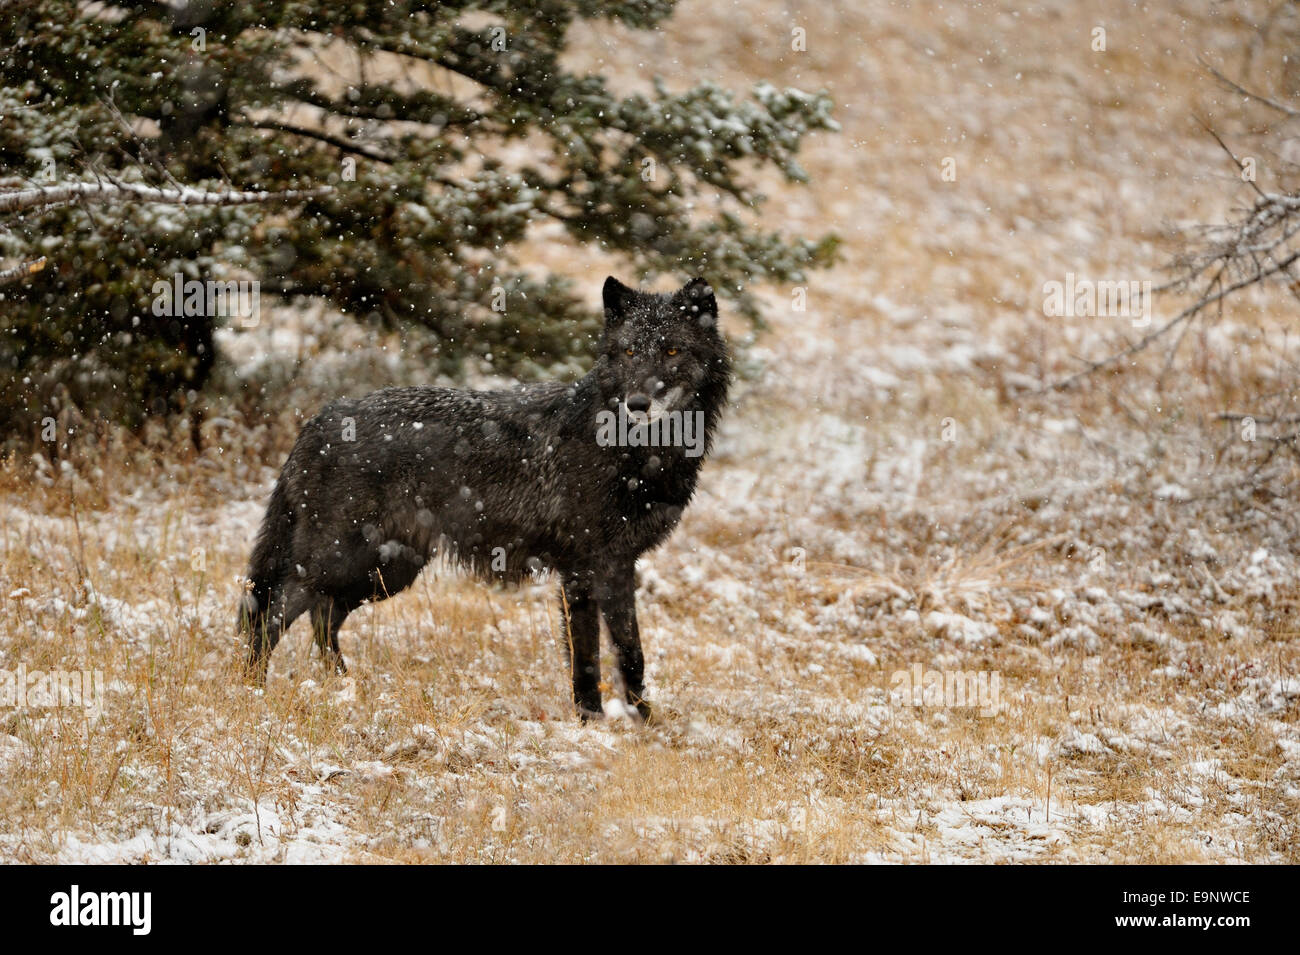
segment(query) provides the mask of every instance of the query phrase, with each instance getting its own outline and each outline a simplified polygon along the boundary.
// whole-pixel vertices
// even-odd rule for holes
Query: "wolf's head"
[[[628,412],[654,420],[665,412],[701,408],[709,416],[709,429],[724,400],[731,372],[727,349],[719,331],[716,299],[710,286],[701,278],[696,278],[672,294],[653,294],[629,288],[610,276],[603,288],[605,324],[596,371],[608,401],[625,404]]]

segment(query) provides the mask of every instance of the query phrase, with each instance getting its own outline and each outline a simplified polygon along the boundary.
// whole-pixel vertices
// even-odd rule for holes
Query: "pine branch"
[[[363,145],[320,130],[312,129],[274,120],[260,120],[244,119],[240,124],[255,128],[281,132],[310,139],[327,144],[341,151],[374,161],[389,164],[395,162],[394,158],[376,150],[371,149]]]
[[[189,187],[166,189],[135,183],[103,182],[80,182],[61,185],[4,191],[0,191],[0,214],[36,207],[62,205],[82,199],[100,202],[127,202],[136,201],[174,205],[224,206],[282,201],[300,201],[326,195],[334,191],[332,186],[320,186],[303,190],[286,190],[274,192],[254,191],[237,191],[215,192]]]
[[[7,285],[26,278],[39,272],[45,267],[46,261],[45,256],[38,259],[22,263],[9,269],[0,270],[0,286]]]

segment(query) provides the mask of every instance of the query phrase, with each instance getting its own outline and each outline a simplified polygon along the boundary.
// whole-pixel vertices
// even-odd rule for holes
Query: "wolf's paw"
[[[638,697],[625,702],[615,697],[607,703],[604,708],[606,720],[616,722],[625,722],[634,726],[642,726],[657,725],[655,712],[647,701]]]
[[[348,669],[341,653],[330,651],[326,651],[322,656],[322,661],[327,670],[339,676],[347,676]]]
[[[581,723],[585,724],[591,721],[599,721],[604,720],[605,715],[602,709],[593,709],[588,705],[578,704],[577,711]]]
[[[265,661],[251,660],[245,658],[239,667],[240,675],[244,683],[250,687],[259,689],[265,687],[267,680],[268,665]]]

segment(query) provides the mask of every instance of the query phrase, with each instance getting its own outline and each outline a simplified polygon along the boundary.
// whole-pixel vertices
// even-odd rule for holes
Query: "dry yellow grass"
[[[462,581],[424,578],[411,593],[358,614],[343,636],[354,674],[344,681],[324,674],[298,631],[281,648],[265,695],[238,681],[230,621],[245,536],[216,520],[202,486],[177,496],[38,521],[10,506],[3,523],[5,655],[35,668],[102,668],[110,686],[103,720],[89,724],[75,709],[6,717],[5,857],[25,861],[87,856],[82,844],[106,843],[112,859],[331,858],[407,861],[810,861],[974,859],[1081,859],[1118,861],[1295,860],[1292,824],[1298,805],[1279,780],[1287,760],[1266,720],[1209,714],[1236,699],[1248,676],[1296,672],[1296,644],[1284,626],[1237,640],[1195,630],[1180,633],[1188,648],[1174,675],[1152,675],[1169,653],[1117,629],[1096,653],[1079,646],[1046,651],[1011,631],[972,649],[916,632],[845,632],[825,638],[800,638],[791,621],[843,598],[866,609],[895,591],[924,612],[927,588],[942,579],[948,596],[998,573],[1013,581],[1026,556],[1013,549],[996,558],[986,545],[939,572],[858,581],[812,562],[802,576],[700,517],[655,564],[689,563],[710,537],[742,573],[783,581],[748,615],[732,607],[736,628],[701,619],[715,600],[707,576],[670,599],[642,599],[654,680],[666,725],[645,730],[628,723],[582,728],[568,715],[549,587],[504,594]],[[1003,710],[991,719],[963,711],[890,705],[890,672],[913,665],[1001,673]],[[1075,732],[1109,741],[1105,752],[1051,751],[1053,743]],[[106,600],[86,597],[78,561]],[[203,573],[190,566],[194,547],[206,555]],[[868,646],[877,659],[837,651]],[[255,501],[224,512],[255,515]]]

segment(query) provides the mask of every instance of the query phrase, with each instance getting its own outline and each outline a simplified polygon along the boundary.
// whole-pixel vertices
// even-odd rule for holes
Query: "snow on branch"
[[[0,269],[0,287],[23,279],[42,270],[47,262],[44,256],[35,260],[26,262],[7,269]]]
[[[106,182],[80,182],[59,185],[0,191],[0,214],[36,207],[64,204],[82,199],[100,202],[138,201],[176,205],[224,206],[282,201],[299,201],[326,195],[334,190],[328,185],[303,190],[263,191],[210,191],[191,187],[163,188],[134,183]]]

